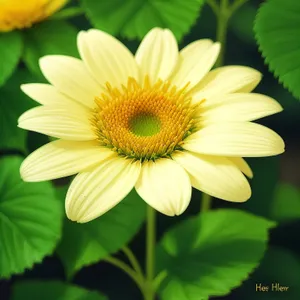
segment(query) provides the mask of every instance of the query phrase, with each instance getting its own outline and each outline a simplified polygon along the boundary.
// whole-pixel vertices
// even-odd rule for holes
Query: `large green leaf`
[[[62,219],[62,206],[55,196],[54,190],[48,182],[38,183],[26,183],[22,181],[19,174],[19,170],[21,159],[17,157],[8,157],[0,159],[0,262],[0,277],[8,278],[10,275],[23,272],[27,268],[31,268],[33,264],[39,262],[47,255],[52,253],[61,235]]]
[[[11,300],[106,300],[108,298],[96,292],[87,290],[77,286],[63,283],[64,282],[52,281],[45,282],[41,281],[26,281],[15,284],[13,288]]]
[[[0,150],[4,150],[11,149],[27,152],[26,142],[27,138],[27,131],[24,130],[17,127],[17,121],[19,117],[22,113],[36,105],[36,103],[28,97],[21,91],[20,86],[21,84],[33,81],[33,77],[27,72],[23,70],[20,70],[13,75],[7,83],[7,84],[0,89],[0,137],[1,135],[0,144]]]
[[[43,56],[48,55],[68,55],[77,57],[78,53],[76,45],[76,41],[77,31],[73,26],[64,21],[48,21],[39,24],[25,32],[25,44],[24,55],[23,59],[29,69],[36,74],[41,75],[38,64],[38,60]]]
[[[196,300],[205,299],[209,296],[217,296],[226,295],[232,289],[240,285],[248,276],[258,264],[263,256],[268,238],[268,229],[275,225],[274,223],[267,220],[242,211],[237,210],[223,209],[224,210],[211,211],[192,218],[183,222],[165,234],[158,248],[158,269],[167,271],[168,276],[163,283],[160,292],[163,300]]]
[[[297,220],[300,220],[300,191],[295,187],[289,184],[282,183],[277,186],[275,195],[270,214],[270,217],[276,221],[285,222]]]
[[[82,0],[83,7],[86,11],[88,16],[95,27],[108,32],[114,35],[120,34],[123,36],[131,39],[136,38],[142,39],[151,28],[156,27],[169,28],[180,41],[184,34],[188,33],[192,25],[196,22],[200,9],[205,2],[204,0],[171,0],[167,1],[163,0],[150,0],[146,1],[136,0],[130,0],[126,1],[120,0],[102,1],[86,0]]]
[[[300,98],[300,41],[299,37],[300,27],[300,0],[269,0],[261,7],[257,15],[254,28],[256,33],[256,37],[261,50],[270,68],[283,84],[295,97]]]
[[[0,60],[1,58],[0,65],[0,86],[4,84],[6,80],[10,77],[16,68],[20,59],[22,51],[23,45],[22,37],[19,31],[13,31],[6,33],[0,33]]]
[[[123,246],[127,244],[138,231],[145,217],[145,202],[139,197],[135,191],[132,191],[123,201],[110,211],[97,219],[85,224],[79,224],[65,219],[63,238],[58,248],[58,253],[62,260],[66,270],[67,277],[73,276],[75,272],[85,266],[96,262],[119,250]]]

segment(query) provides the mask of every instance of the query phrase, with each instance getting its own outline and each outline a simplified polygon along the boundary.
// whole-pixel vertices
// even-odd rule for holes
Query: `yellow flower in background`
[[[21,167],[21,176],[26,181],[42,181],[78,174],[70,185],[66,198],[66,214],[72,221],[85,222],[95,219],[116,205],[134,188],[145,201],[157,210],[169,216],[178,215],[185,211],[190,201],[192,186],[217,198],[237,202],[246,201],[251,195],[251,189],[245,175],[252,177],[252,171],[242,157],[253,157],[277,155],[284,151],[284,142],[276,132],[250,121],[282,111],[282,107],[272,98],[259,94],[250,94],[261,79],[261,74],[252,68],[240,66],[227,66],[210,71],[218,56],[221,45],[205,39],[193,42],[179,52],[175,38],[169,30],[155,28],[149,32],[141,43],[135,56],[119,41],[107,33],[94,29],[78,34],[78,46],[82,61],[76,58],[56,55],[43,57],[40,61],[41,70],[51,84],[22,84],[22,91],[42,105],[25,112],[19,119],[19,127],[49,135],[59,139],[40,148],[27,157]]]
[[[0,0],[0,31],[5,32],[30,27],[34,24],[39,22],[49,17],[66,4],[67,0]]]

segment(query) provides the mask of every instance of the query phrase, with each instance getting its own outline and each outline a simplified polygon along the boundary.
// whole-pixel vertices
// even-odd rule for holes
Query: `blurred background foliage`
[[[115,268],[106,260],[107,255],[117,251],[128,242],[142,263],[144,258],[144,241],[145,231],[143,226],[145,206],[137,197],[135,193],[131,193],[125,201],[103,217],[84,225],[73,224],[63,216],[63,201],[69,179],[55,181],[56,192],[50,183],[30,184],[21,182],[17,170],[23,157],[47,142],[49,138],[35,133],[28,133],[16,127],[19,115],[36,104],[19,90],[20,83],[45,82],[38,67],[38,58],[48,54],[61,54],[77,56],[76,37],[78,31],[94,26],[119,37],[134,53],[141,39],[150,28],[157,26],[172,28],[181,48],[191,42],[201,38],[216,38],[216,17],[204,0],[172,0],[167,1],[125,0],[100,1],[84,0],[68,2],[67,7],[43,22],[21,32],[17,31],[0,35],[0,145],[0,278],[0,299],[56,300],[60,299],[121,300],[139,300],[141,296],[135,284],[120,270]],[[300,24],[300,5],[298,0],[270,0],[257,12],[264,0],[249,0],[238,9],[229,22],[225,59],[225,64],[246,65],[257,69],[263,73],[263,79],[256,91],[274,97],[284,108],[284,112],[259,121],[281,134],[287,145],[286,152],[279,157],[252,159],[247,160],[255,172],[251,183],[253,195],[247,203],[235,205],[214,199],[213,208],[225,208],[226,219],[235,225],[241,236],[248,231],[254,235],[256,226],[273,227],[268,247],[261,264],[241,285],[230,292],[225,289],[216,299],[300,300],[300,244],[299,240],[300,222],[300,160],[299,156],[300,144],[299,136],[300,120],[300,40],[294,37],[299,36]],[[158,239],[168,228],[178,225],[165,235],[158,249],[165,263],[178,276],[188,276],[184,269],[203,268],[203,277],[206,278],[204,265],[195,265],[195,260],[225,260],[230,263],[233,255],[233,263],[238,264],[238,256],[246,255],[249,264],[258,248],[246,243],[237,245],[233,242],[216,244],[209,255],[200,251],[198,257],[190,257],[181,248],[177,257],[169,257],[166,250],[170,241],[176,242],[179,235],[188,245],[189,237],[181,234],[182,226],[188,226],[192,234],[198,221],[193,219],[183,225],[177,224],[197,214],[200,206],[201,193],[194,190],[192,201],[186,213],[176,219],[158,215]],[[290,287],[288,292],[259,293],[255,291],[255,284],[269,285],[276,283]],[[277,227],[272,223],[256,223],[247,215],[232,215],[231,208],[241,209],[277,222]],[[177,284],[173,280],[162,293],[163,300],[180,300],[170,286]],[[214,285],[222,285],[226,278],[226,268],[220,277],[216,272]],[[222,226],[222,210],[212,217]],[[258,48],[257,40],[270,66],[266,65]],[[15,224],[7,222],[2,215],[10,216],[12,220],[21,220]],[[31,223],[24,223],[23,214],[31,214]],[[272,28],[280,30],[283,34],[269,33]],[[278,19],[282,20],[282,28],[276,27]],[[281,85],[270,70],[280,77]],[[9,263],[8,257],[13,257],[14,264]],[[183,300],[198,299],[186,296]],[[203,280],[203,287],[211,289]],[[117,257],[124,258],[123,254],[118,252]],[[60,237],[62,227],[64,239]],[[244,257],[239,263],[245,264]],[[256,37],[253,29],[255,23]],[[30,231],[29,239],[26,230]],[[87,290],[96,291],[90,294]]]

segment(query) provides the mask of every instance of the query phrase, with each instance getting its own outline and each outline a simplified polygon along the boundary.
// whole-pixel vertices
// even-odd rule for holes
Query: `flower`
[[[31,27],[35,23],[37,23],[47,18],[65,5],[67,0],[4,0],[0,0],[0,32],[4,32]]]
[[[169,216],[178,215],[184,212],[190,202],[192,186],[217,198],[235,202],[244,202],[251,196],[251,189],[245,175],[252,178],[252,171],[242,157],[253,157],[277,155],[284,151],[284,143],[280,136],[268,128],[250,121],[279,112],[283,109],[274,99],[263,95],[250,93],[261,80],[261,74],[252,68],[240,66],[228,66],[210,70],[216,61],[220,48],[219,44],[206,39],[193,42],[179,52],[175,38],[169,30],[156,28],[146,35],[134,56],[123,44],[107,33],[93,29],[78,34],[78,47],[82,60],[65,56],[54,55],[41,58],[40,65],[42,72],[51,84],[26,84],[21,87],[24,92],[42,105],[25,112],[19,119],[19,127],[59,138],[40,148],[26,158],[21,167],[21,176],[26,181],[40,181],[63,177],[79,173],[70,185],[66,198],[66,214],[72,221],[87,222],[101,215],[116,205],[134,188],[145,201],[157,210]]]

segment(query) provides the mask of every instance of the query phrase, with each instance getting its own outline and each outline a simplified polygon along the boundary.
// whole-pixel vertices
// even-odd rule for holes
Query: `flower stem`
[[[208,3],[211,7],[216,16],[217,20],[216,40],[221,43],[221,50],[217,61],[215,65],[217,67],[221,67],[224,63],[224,59],[226,43],[228,24],[228,22],[230,18],[229,1],[227,0],[220,0],[220,5],[216,4],[215,0],[208,0]],[[204,212],[210,210],[211,206],[212,198],[211,196],[205,193],[202,194],[201,208],[201,212]]]
[[[60,11],[59,11],[50,17],[49,19],[54,20],[62,20],[76,17],[81,15],[85,13],[85,12],[82,8],[78,7],[69,7],[71,8],[66,8]]]
[[[145,295],[143,278],[142,278],[132,269],[125,263],[118,259],[113,257],[108,257],[103,260],[117,267],[122,270],[133,279],[140,289],[143,295]]]
[[[156,276],[154,280],[154,285],[156,291],[167,276],[168,274],[166,270],[161,271],[157,276]]]
[[[148,206],[147,211],[147,227],[146,232],[147,230],[146,251],[146,278],[147,282],[145,294],[145,300],[154,300],[155,293],[153,285],[153,281],[155,273],[155,252],[156,230],[156,217],[155,210],[150,206]]]
[[[136,272],[136,273],[142,277],[144,276],[143,273],[143,272],[137,259],[132,251],[129,247],[125,246],[122,249],[122,250],[127,257],[132,266]]]
[[[221,67],[224,63],[224,59],[226,44],[228,25],[230,19],[233,14],[244,4],[250,0],[235,0],[231,6],[228,0],[220,0],[220,5],[214,0],[207,0],[208,6],[209,4],[217,19],[216,40],[221,43],[221,50],[217,61],[215,65],[217,67]],[[202,195],[201,208],[201,212],[209,211],[211,207],[212,197],[204,192]]]
[[[211,196],[203,192],[202,195],[201,208],[201,212],[205,212],[209,210],[210,210],[211,206],[212,198]]]
[[[226,45],[227,32],[229,21],[233,14],[244,4],[250,0],[235,0],[231,5],[229,1],[230,0],[220,0],[220,4],[217,3],[216,0],[207,0],[208,5],[209,5],[216,16],[217,20],[216,40],[220,42],[221,44],[221,51],[215,66],[218,67],[222,66],[224,62],[224,58]]]
[[[243,5],[250,0],[234,0],[236,1],[232,4],[231,9],[231,15]]]
[[[226,45],[227,31],[228,27],[228,23],[230,16],[230,14],[228,4],[228,0],[221,0],[218,12],[217,13],[217,23],[216,40],[221,43],[221,50],[218,59],[216,63],[216,67],[221,67],[224,63],[224,58]]]

